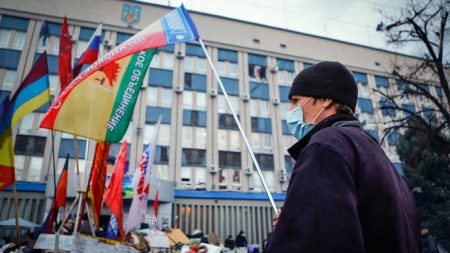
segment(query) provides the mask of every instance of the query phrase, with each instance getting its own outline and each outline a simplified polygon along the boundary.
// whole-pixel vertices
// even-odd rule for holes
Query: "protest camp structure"
[[[129,144],[127,159],[128,172],[124,180],[124,211],[126,216],[132,200],[126,190],[153,128],[161,114],[162,120],[157,141],[151,186],[160,185],[158,199],[159,204],[158,221],[162,224],[174,224],[188,235],[198,228],[206,233],[215,232],[221,239],[245,230],[249,242],[261,243],[271,228],[272,211],[233,118],[200,45],[196,41],[159,48],[150,64],[150,70],[145,79],[125,138]],[[353,72],[359,87],[358,116],[372,135],[380,140],[386,117],[396,117],[395,112],[381,110],[380,97],[370,90],[377,88],[393,91],[398,88],[387,72],[395,57],[408,61],[414,58],[378,49],[282,29],[195,12],[190,12],[227,90],[232,104],[249,139],[277,205],[282,206],[293,162],[285,150],[296,141],[289,133],[284,118],[287,107],[289,86],[296,73],[312,64],[324,60],[336,60],[342,62]],[[107,53],[155,20],[169,12],[172,8],[151,4],[126,1],[45,0],[31,1],[2,0],[0,4],[0,100],[16,89],[44,48],[38,36],[44,19],[48,21],[50,34],[47,47],[51,95],[55,95],[59,86],[58,69],[59,35],[64,16],[70,13],[67,19],[72,41],[72,57],[74,61],[84,52],[99,22],[103,22],[102,45],[103,53]],[[45,105],[20,121],[14,129],[16,176],[21,217],[41,224],[50,207],[53,190],[51,163],[51,133],[47,130],[38,128],[49,106]],[[74,163],[74,144],[72,135],[57,133],[55,137],[55,150],[58,174],[62,169],[66,154],[70,153],[70,163]],[[96,144],[78,137],[81,175],[88,176],[84,168],[90,166]],[[12,217],[11,192],[8,188],[0,193],[0,220]],[[397,140],[394,136],[382,145],[399,172],[403,173],[394,146]],[[76,178],[69,173],[68,204],[75,198],[77,186]],[[121,143],[112,143],[110,149],[110,160],[115,161]],[[403,103],[416,111],[425,105],[418,101],[405,101]],[[153,205],[156,187],[151,187],[149,195],[149,207]],[[108,209],[104,206],[103,214],[109,215]],[[430,86],[431,93],[437,92]]]

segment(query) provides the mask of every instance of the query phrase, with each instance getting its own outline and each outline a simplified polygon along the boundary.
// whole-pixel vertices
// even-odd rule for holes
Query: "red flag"
[[[153,204],[154,211],[154,215],[157,219],[158,214],[159,202],[158,194],[159,192],[159,186],[158,184],[158,189],[157,187],[155,198]]]
[[[123,222],[123,208],[122,187],[123,179],[125,171],[126,161],[127,146],[127,142],[124,140],[122,143],[119,153],[114,166],[112,175],[104,196],[104,200],[105,204],[109,207],[112,214],[116,217],[118,221],[119,233],[118,239],[119,241],[123,240],[124,233]]]
[[[41,233],[52,233],[54,224],[57,219],[57,215],[60,207],[65,208],[66,202],[67,191],[68,175],[68,168],[69,154],[67,154],[66,160],[60,177],[57,186],[54,200],[53,200],[51,208],[44,223],[41,228]]]
[[[92,170],[90,194],[91,199],[93,216],[96,226],[99,226],[99,222],[102,204],[104,191],[106,182],[106,176],[108,157],[109,149],[111,144],[104,142],[98,142],[96,146],[95,154],[92,166]]]
[[[65,16],[64,19],[61,30],[60,34],[59,49],[59,56],[58,60],[59,66],[59,72],[61,88],[61,93],[65,89],[68,84],[72,81],[72,73],[71,60],[72,46],[71,37],[68,31],[67,19]]]
[[[63,207],[67,206],[66,205],[67,188],[68,180],[68,170],[69,154],[67,154],[66,160],[63,169],[61,176],[60,176],[58,184],[56,190],[56,194],[55,198],[56,204],[56,208]]]

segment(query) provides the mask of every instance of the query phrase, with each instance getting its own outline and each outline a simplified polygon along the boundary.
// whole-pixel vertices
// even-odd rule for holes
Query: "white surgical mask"
[[[299,140],[303,138],[305,136],[313,129],[316,124],[314,123],[322,112],[324,111],[325,107],[321,110],[311,123],[305,123],[303,120],[303,112],[302,108],[313,98],[308,99],[303,105],[299,105],[292,110],[286,112],[286,119],[289,130],[290,130],[291,134]]]

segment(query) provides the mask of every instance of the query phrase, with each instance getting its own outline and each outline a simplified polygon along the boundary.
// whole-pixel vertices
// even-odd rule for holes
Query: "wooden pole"
[[[13,195],[15,210],[16,229],[17,241],[17,248],[20,248],[20,241],[21,243],[20,232],[19,219],[17,197],[16,183],[14,180],[13,187]]]
[[[79,155],[78,148],[77,137],[78,136],[74,135],[74,142],[76,161],[76,170],[78,186],[78,190],[77,191],[79,196],[77,212],[75,221],[74,234],[78,233],[78,229],[79,225],[80,215],[83,199],[84,193],[83,195],[83,190],[81,186],[81,181],[79,169]]]

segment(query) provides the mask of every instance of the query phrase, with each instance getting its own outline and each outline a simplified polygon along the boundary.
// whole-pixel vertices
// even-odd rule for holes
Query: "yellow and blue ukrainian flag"
[[[50,100],[49,78],[46,52],[44,52],[38,59],[23,82],[21,84],[4,108],[0,116],[0,191],[15,182],[14,165],[14,158],[12,138],[12,129],[18,121],[28,114],[39,108]]]

